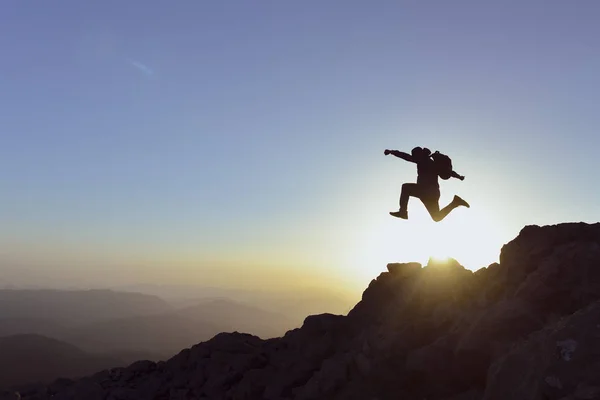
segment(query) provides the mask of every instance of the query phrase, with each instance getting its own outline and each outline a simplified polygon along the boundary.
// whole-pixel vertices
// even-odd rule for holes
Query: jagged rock
[[[541,317],[535,314],[528,304],[515,299],[511,299],[497,304],[474,320],[471,326],[462,334],[455,351],[455,361],[454,368],[461,371],[460,379],[465,381],[468,385],[474,385],[481,386],[485,384],[486,371],[492,361],[497,354],[495,350],[499,348],[501,350],[511,342],[523,338],[530,333],[542,327],[543,323]]]
[[[359,373],[363,376],[368,376],[371,370],[371,364],[369,359],[364,353],[360,352],[354,355],[354,362]]]
[[[597,265],[600,258],[600,242],[569,242],[564,244],[558,245],[548,252],[546,257],[540,260],[535,271],[530,274],[517,288],[515,296],[524,299],[529,303],[535,306],[539,312],[553,312],[562,314],[571,313],[595,300],[600,298],[600,270]]]
[[[320,369],[314,373],[310,380],[301,388],[297,392],[295,398],[302,400],[311,400],[327,398],[333,395],[335,391],[345,384],[348,380],[349,368],[353,358],[349,353],[340,354],[328,359],[323,362]]]
[[[456,388],[456,382],[453,371],[454,359],[453,351],[455,338],[449,336],[445,336],[433,343],[410,352],[406,358],[406,363],[405,372],[408,378],[414,381],[426,382],[430,382],[426,390],[421,390],[421,394],[424,396],[435,394],[442,394],[448,391],[460,391],[461,388]]]
[[[532,225],[524,227],[517,237],[502,247],[499,264],[508,269],[511,284],[519,284],[525,276],[536,269],[539,265],[541,260],[548,257],[557,248],[568,243],[600,243],[600,233],[599,224],[573,223],[562,223],[564,224],[552,225],[543,227]]]
[[[0,391],[0,400],[20,400],[21,398],[20,394],[18,392],[10,391]]]
[[[489,371],[488,383],[484,398],[486,400],[504,399],[525,400],[560,399],[600,399],[600,301],[535,334],[494,363]]]
[[[314,337],[321,336],[342,327],[342,325],[345,321],[343,316],[326,313],[324,314],[308,316],[304,321],[301,331],[303,335]]]
[[[79,399],[100,400],[121,400],[132,398],[126,396],[124,392],[129,390],[126,388],[117,388],[112,393],[108,393],[108,397],[106,397],[106,393],[100,384],[87,378],[76,382],[65,390],[56,394],[51,398],[54,400],[64,400]],[[44,398],[43,396],[38,398]]]
[[[174,399],[280,400],[293,399],[374,400],[411,399],[446,400],[544,399],[600,399],[600,260],[600,224],[573,223],[542,227],[528,226],[501,249],[500,261],[473,273],[454,260],[443,262],[431,260],[424,267],[417,263],[392,263],[364,291],[361,301],[345,316],[325,314],[306,317],[302,327],[290,331],[280,338],[266,340],[244,333],[222,333],[208,341],[184,350],[166,362],[139,361],[128,367],[102,371],[86,379],[58,381],[51,385],[18,391],[22,399]],[[14,400],[14,391],[0,394],[0,400]]]
[[[387,265],[387,268],[390,273],[393,276],[397,278],[403,278],[411,276],[419,272],[422,267],[421,263],[413,262],[408,263],[391,263]]]

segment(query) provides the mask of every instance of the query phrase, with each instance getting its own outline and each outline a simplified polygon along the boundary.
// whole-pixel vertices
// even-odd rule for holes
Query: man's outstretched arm
[[[453,171],[452,172],[451,176],[455,178],[462,180],[460,181],[464,180],[465,177],[458,174],[457,172]]]
[[[384,152],[384,156],[385,155],[391,154],[406,161],[412,162],[416,162],[412,156],[410,154],[396,150],[387,150],[387,148]]]

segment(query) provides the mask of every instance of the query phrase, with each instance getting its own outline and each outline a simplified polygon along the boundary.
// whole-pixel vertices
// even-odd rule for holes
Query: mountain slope
[[[68,377],[72,378],[86,375],[105,368],[123,366],[120,360],[108,357],[103,357],[87,354],[76,347],[63,342],[38,335],[15,335],[0,338],[0,387],[39,382],[48,382],[58,378]]]
[[[61,399],[97,398],[248,399],[277,400],[294,399],[362,399],[497,400],[600,399],[600,254],[600,224],[569,223],[542,227],[527,225],[513,241],[502,247],[500,262],[474,272],[465,269],[456,262],[442,264],[431,262],[424,267],[417,263],[388,264],[388,270],[372,281],[359,302],[346,316],[326,314],[307,317],[302,327],[288,332],[281,338],[265,340],[243,333],[223,333],[181,352],[166,362],[138,362],[127,368],[102,371],[85,380],[59,383],[21,393],[21,399],[48,399],[57,392]],[[3,399],[17,398],[15,394],[7,393]]]

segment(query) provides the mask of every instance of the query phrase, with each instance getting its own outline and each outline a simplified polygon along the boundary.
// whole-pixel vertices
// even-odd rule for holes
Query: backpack
[[[444,180],[448,180],[451,176],[453,170],[451,158],[444,154],[437,151],[431,155],[431,156],[435,164],[436,169],[439,177]]]

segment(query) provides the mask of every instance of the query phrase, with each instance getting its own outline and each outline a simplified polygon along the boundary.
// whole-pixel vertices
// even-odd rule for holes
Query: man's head
[[[421,159],[429,157],[431,155],[431,151],[427,148],[416,147],[412,149],[411,153],[413,157],[417,159]]]
[[[423,152],[423,148],[419,147],[416,147],[411,150],[411,155],[414,157],[421,157],[421,156]]]

